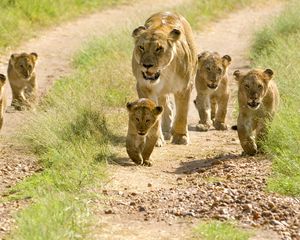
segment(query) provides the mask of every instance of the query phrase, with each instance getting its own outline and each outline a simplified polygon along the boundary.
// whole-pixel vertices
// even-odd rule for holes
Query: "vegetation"
[[[279,112],[270,126],[269,133],[267,138],[264,143],[264,147],[267,152],[273,156],[273,174],[268,183],[269,189],[283,194],[296,196],[300,196],[300,117],[300,97],[299,93],[300,89],[300,64],[299,57],[300,47],[299,43],[300,33],[300,4],[298,0],[290,1],[287,8],[276,20],[272,25],[265,28],[257,33],[254,44],[252,48],[252,54],[253,64],[256,66],[272,68],[275,72],[275,80],[278,85],[281,97],[281,104]]]
[[[0,18],[0,50],[7,47],[11,47],[17,45],[20,41],[32,36],[34,32],[42,27],[49,26],[85,13],[90,12],[93,10],[97,10],[120,3],[123,3],[127,0],[91,0],[87,1],[81,0],[61,0],[57,1],[49,0],[0,0],[0,7],[1,11]]]
[[[192,0],[187,3],[189,4],[185,3],[180,6],[176,7],[175,10],[185,16],[191,25],[193,29],[201,29],[205,24],[214,19],[220,17],[224,17],[224,13],[229,13],[234,10],[247,6],[254,2],[256,3],[262,0],[231,0],[223,1],[225,0],[202,1],[196,0]]]
[[[194,230],[194,235],[193,239],[218,240],[245,240],[249,239],[251,235],[249,231],[247,231],[237,228],[234,224],[227,222],[213,221],[210,221],[199,224]]]
[[[133,24],[127,29],[114,31],[116,33],[92,41],[75,56],[73,64],[76,71],[71,76],[57,81],[41,104],[37,112],[28,123],[25,129],[25,140],[39,158],[43,171],[28,178],[12,189],[10,198],[32,198],[33,204],[18,214],[17,221],[17,227],[11,234],[11,239],[52,239],[48,237],[52,235],[54,239],[85,239],[91,216],[86,202],[93,197],[88,190],[91,186],[98,187],[105,176],[105,166],[107,161],[113,154],[111,145],[123,144],[123,130],[127,123],[127,115],[124,107],[127,101],[136,98],[135,83],[131,71],[131,53],[132,47],[131,30],[139,24]],[[215,0],[205,3],[210,4],[215,1],[220,3],[223,1]],[[222,9],[224,4],[213,5]],[[216,12],[208,12],[207,14],[216,14]],[[144,15],[139,21],[144,21]]]

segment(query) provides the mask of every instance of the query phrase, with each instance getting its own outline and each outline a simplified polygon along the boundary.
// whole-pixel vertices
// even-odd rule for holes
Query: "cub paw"
[[[144,166],[151,167],[153,165],[151,161],[149,160],[144,160],[144,161],[142,165]]]
[[[170,140],[172,136],[173,135],[169,132],[163,132],[164,139],[166,140]]]
[[[196,127],[197,132],[198,131],[203,131],[201,132],[208,131],[210,127],[208,124],[197,124]]]
[[[213,126],[214,126],[216,130],[227,130],[228,128],[226,124],[224,123],[219,122],[215,121],[213,124]]]
[[[181,145],[185,145],[189,144],[189,139],[188,135],[184,134],[175,134],[177,133],[173,134],[172,141],[173,144]]]
[[[165,140],[163,139],[165,138],[159,137],[155,145],[157,147],[161,147],[165,145]]]

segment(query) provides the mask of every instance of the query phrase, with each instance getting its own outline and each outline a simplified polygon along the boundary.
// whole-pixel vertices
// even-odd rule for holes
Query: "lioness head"
[[[151,127],[157,122],[158,118],[162,112],[164,107],[160,106],[156,106],[156,105],[152,100],[143,98],[133,102],[129,102],[127,103],[127,107],[129,114],[129,122],[134,124],[133,125],[135,126],[136,130],[139,135],[146,135]]]
[[[244,102],[250,109],[255,110],[259,108],[264,97],[267,91],[269,82],[272,79],[273,75],[273,71],[270,69],[263,70],[259,69],[254,69],[245,74],[241,73],[238,69],[233,74],[238,82],[239,88],[239,94]]]
[[[1,74],[0,75],[0,89],[5,83],[6,79],[5,75]]]
[[[218,89],[219,83],[226,73],[227,69],[231,62],[231,58],[229,55],[225,55],[222,57],[217,53],[216,52],[212,53],[206,51],[198,55],[198,68],[202,77],[206,82],[207,87],[214,90]]]
[[[34,70],[35,65],[38,57],[37,53],[32,53],[28,54],[26,53],[22,53],[20,54],[12,54],[10,58],[10,62],[13,66],[18,75],[23,78],[29,78]]]
[[[148,81],[153,84],[159,82],[161,71],[169,65],[173,59],[175,54],[175,50],[174,46],[175,42],[179,39],[181,35],[181,31],[177,29],[173,29],[167,32],[162,29],[159,31],[151,29],[148,29],[144,26],[140,26],[133,31],[132,35],[135,40],[135,45],[133,55],[133,57],[140,66],[142,75],[145,81]]]

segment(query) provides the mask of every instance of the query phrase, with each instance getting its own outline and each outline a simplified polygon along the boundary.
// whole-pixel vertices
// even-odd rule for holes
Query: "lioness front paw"
[[[185,134],[178,134],[174,133],[172,139],[172,143],[175,144],[181,145],[185,145],[189,144],[189,136]]]
[[[170,140],[172,136],[173,135],[169,132],[163,132],[164,139],[166,140]]]
[[[227,130],[228,128],[228,127],[225,123],[221,123],[221,122],[216,121],[213,123],[213,127],[214,126],[216,130]]]
[[[208,131],[210,127],[210,125],[208,124],[197,124],[196,126],[196,130],[199,131]]]
[[[248,155],[253,156],[258,152],[257,147],[258,146],[254,143],[248,142],[249,143],[242,144],[242,149],[243,147],[244,153],[242,154],[246,155],[244,154]]]

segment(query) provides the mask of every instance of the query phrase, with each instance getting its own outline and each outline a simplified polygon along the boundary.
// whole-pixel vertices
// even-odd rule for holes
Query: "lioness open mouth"
[[[212,89],[216,89],[218,86],[219,85],[213,84],[207,84],[208,87]]]
[[[159,71],[154,74],[149,76],[147,73],[143,72],[142,73],[144,79],[147,80],[153,81],[157,80],[160,76],[160,72]]]
[[[252,109],[257,109],[259,107],[260,103],[256,102],[251,102],[247,104],[249,105],[248,106]]]

